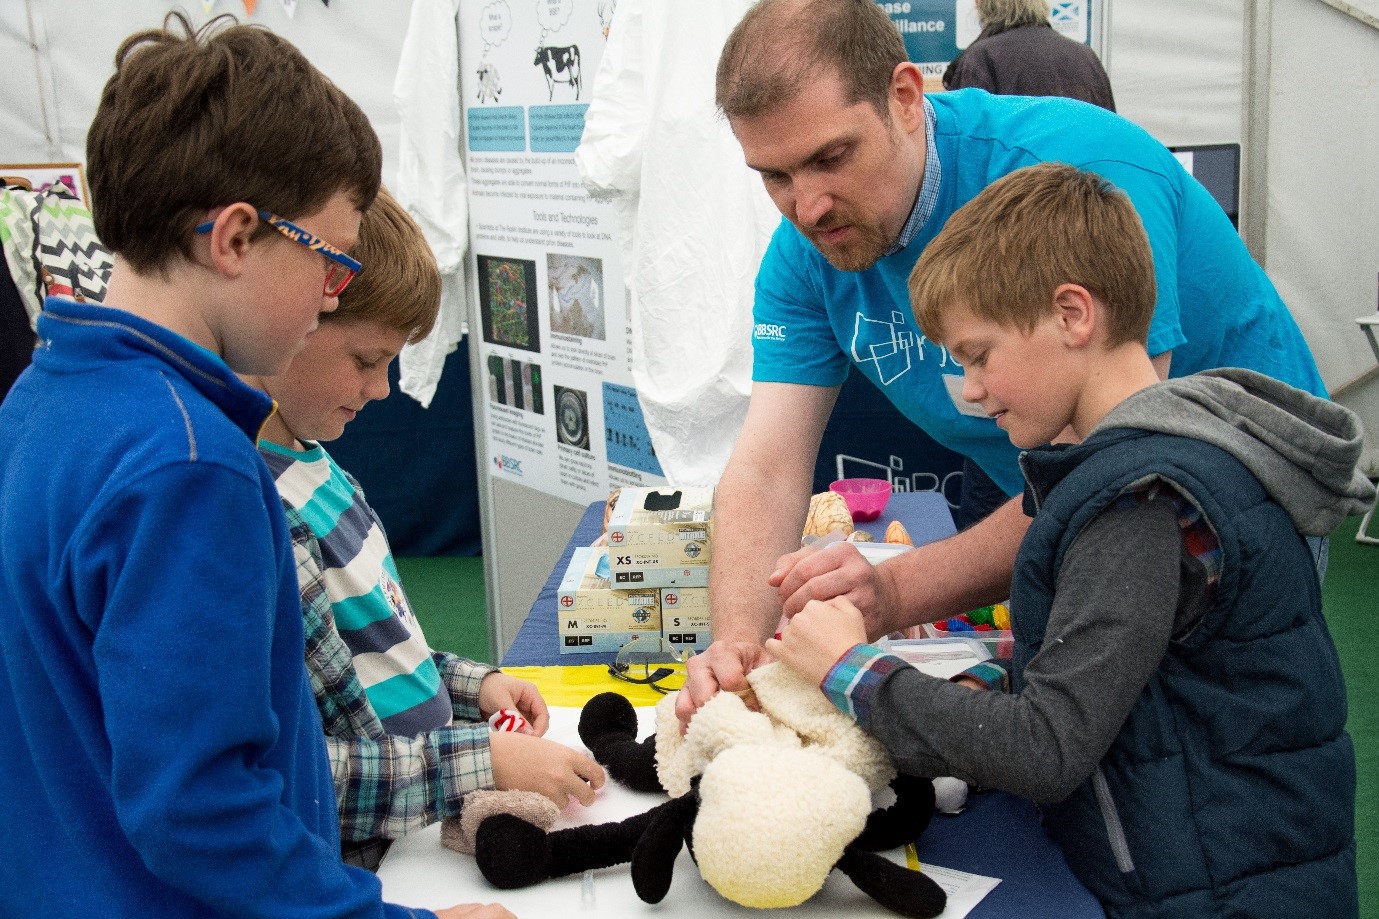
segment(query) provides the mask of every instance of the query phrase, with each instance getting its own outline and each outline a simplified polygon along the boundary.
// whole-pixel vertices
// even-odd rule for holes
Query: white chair
[[[1379,330],[1379,314],[1358,317],[1356,321],[1366,336],[1377,362],[1379,362],[1379,338],[1376,338],[1376,330]],[[1376,499],[1374,504],[1362,517],[1355,537],[1357,542],[1372,545],[1379,545],[1379,537],[1369,535],[1368,530],[1371,520],[1379,506],[1379,494],[1376,494]]]

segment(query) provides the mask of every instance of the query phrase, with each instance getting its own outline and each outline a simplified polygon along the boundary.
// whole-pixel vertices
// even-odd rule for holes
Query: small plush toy
[[[687,844],[705,880],[727,899],[746,906],[767,908],[799,905],[817,893],[835,866],[880,904],[902,915],[924,919],[942,913],[947,897],[932,879],[876,854],[916,839],[934,812],[934,787],[928,779],[898,775],[882,746],[831,705],[819,691],[779,664],[771,664],[748,675],[759,712],[732,693],[720,693],[702,707],[681,736],[671,694],[657,706],[657,734],[638,743],[636,714],[625,698],[611,692],[592,699],[581,714],[579,736],[612,778],[635,790],[669,792],[671,800],[621,822],[549,831],[506,813],[483,819],[476,833],[476,861],[485,878],[501,889],[524,887],[551,878],[630,861],[634,887],[642,900],[656,904],[667,894],[680,845]],[[873,811],[873,794],[889,785],[896,793],[894,805]]]

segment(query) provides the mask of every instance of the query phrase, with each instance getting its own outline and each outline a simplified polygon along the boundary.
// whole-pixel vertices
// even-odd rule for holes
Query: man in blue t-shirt
[[[1216,203],[1162,145],[1129,121],[1094,106],[1068,99],[995,96],[973,89],[925,97],[922,77],[890,20],[872,0],[762,0],[744,17],[726,43],[717,68],[717,99],[746,155],[784,216],[758,272],[754,324],[754,383],[747,418],[715,494],[715,549],[710,581],[716,643],[695,659],[677,708],[683,720],[720,688],[739,691],[782,613],[789,617],[811,599],[846,596],[864,613],[870,638],[995,602],[1007,596],[1016,551],[1029,522],[1016,499],[1003,500],[985,519],[953,537],[873,567],[849,545],[800,552],[798,544],[821,436],[849,364],[855,364],[904,414],[941,443],[962,454],[1009,497],[1023,489],[1016,448],[985,412],[961,399],[963,369],[942,347],[926,340],[914,322],[907,294],[908,274],[950,215],[1001,176],[1037,162],[1064,161],[1100,174],[1128,193],[1145,227],[1153,253],[1158,296],[1147,345],[1162,379],[1229,365],[1253,369],[1321,396],[1327,395],[1307,345],[1277,292]]]

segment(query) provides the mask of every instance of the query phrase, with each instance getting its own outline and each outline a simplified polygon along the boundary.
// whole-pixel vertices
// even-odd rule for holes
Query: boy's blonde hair
[[[1054,289],[1066,282],[1083,286],[1104,305],[1108,346],[1146,341],[1156,299],[1152,254],[1144,228],[1129,198],[1101,176],[1061,163],[1043,163],[1018,170],[996,181],[956,212],[925,250],[909,277],[911,304],[921,331],[929,338],[942,343],[944,312],[961,305],[978,318],[1029,332],[1052,311]]]
[[[243,201],[292,221],[319,211],[338,192],[344,192],[362,210],[372,201],[380,182],[382,155],[379,141],[364,112],[287,41],[262,27],[236,24],[232,16],[219,16],[195,32],[184,14],[169,13],[162,28],[139,32],[124,40],[115,56],[115,74],[107,81],[87,136],[87,167],[95,228],[100,241],[142,274],[165,269],[177,254],[190,259],[194,228],[212,208]],[[265,221],[257,232],[276,233]]]
[[[385,188],[380,187],[377,197],[362,216],[358,240],[352,254],[364,267],[340,295],[337,309],[320,317],[323,322],[372,321],[408,335],[408,341],[415,342],[426,336],[434,326],[440,305],[441,277],[432,250],[416,222]]]

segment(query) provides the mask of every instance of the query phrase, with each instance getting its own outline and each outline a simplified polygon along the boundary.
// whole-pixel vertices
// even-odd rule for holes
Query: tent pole
[[[1244,21],[1245,68],[1242,133],[1245,140],[1242,153],[1243,191],[1241,206],[1240,228],[1243,238],[1255,261],[1266,267],[1268,200],[1268,154],[1271,83],[1272,0],[1245,0]]]

